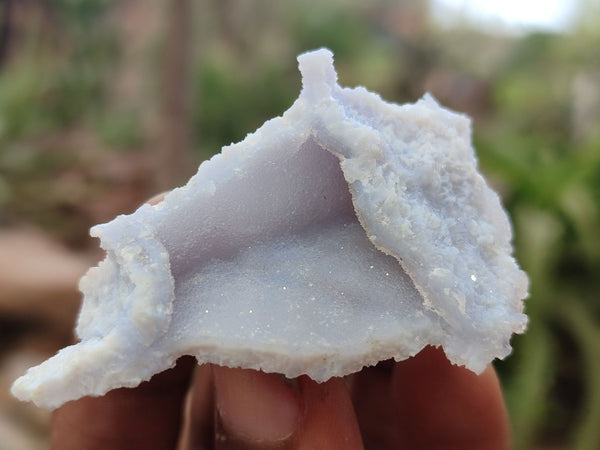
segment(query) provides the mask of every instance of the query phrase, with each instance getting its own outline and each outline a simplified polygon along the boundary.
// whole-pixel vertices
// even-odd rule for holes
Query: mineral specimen
[[[299,56],[303,87],[299,97],[289,110],[202,164],[186,186],[173,190],[158,206],[143,205],[135,213],[92,228],[108,257],[84,276],[79,284],[84,298],[76,330],[80,342],[63,350],[16,381],[11,391],[18,397],[50,409],[85,395],[101,395],[114,388],[135,385],[172,366],[179,355],[194,355],[198,361],[282,373],[291,378],[305,373],[317,381],[348,374],[384,359],[403,360],[419,352],[425,345],[442,346],[449,360],[480,373],[493,358],[509,355],[511,334],[523,332],[527,323],[522,300],[527,296],[528,280],[512,257],[510,224],[499,200],[477,171],[477,163],[470,141],[470,119],[441,107],[429,94],[415,104],[393,105],[363,88],[343,88],[338,85],[331,52],[323,49]]]

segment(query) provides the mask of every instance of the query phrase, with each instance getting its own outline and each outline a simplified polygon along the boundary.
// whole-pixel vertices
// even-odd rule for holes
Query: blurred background
[[[79,303],[77,279],[100,258],[96,242],[88,237],[89,226],[132,211],[153,194],[184,183],[200,162],[291,106],[301,87],[295,55],[325,45],[334,51],[341,85],[363,85],[394,102],[413,102],[428,90],[444,105],[473,116],[474,140],[483,173],[501,195],[514,223],[517,258],[531,277],[531,297],[526,304],[531,323],[527,334],[513,338],[514,355],[496,364],[505,390],[517,449],[600,449],[600,2],[592,0],[560,1],[474,1],[298,0],[294,2],[210,0],[0,0],[0,449],[46,449],[49,413],[12,399],[7,392],[12,381],[31,365],[36,364],[69,342]]]

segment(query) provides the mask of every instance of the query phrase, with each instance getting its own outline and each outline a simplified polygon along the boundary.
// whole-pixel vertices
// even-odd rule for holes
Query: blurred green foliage
[[[194,104],[203,106],[194,109],[192,120],[195,141],[212,152],[227,144],[239,141],[248,133],[258,128],[266,119],[280,114],[288,108],[299,90],[299,82],[296,86],[281,66],[272,66],[267,62],[261,65],[261,69],[248,72],[236,66],[235,61],[220,58],[210,62],[203,61],[196,72],[194,82],[196,86]]]
[[[600,179],[600,13],[583,15],[580,26],[568,35],[538,32],[520,36],[494,35],[474,28],[440,29],[428,19],[425,3],[373,1],[324,2],[304,0],[292,8],[261,1],[251,6],[206,4],[202,15],[195,17],[190,85],[192,146],[196,161],[218,151],[221,146],[238,141],[269,118],[281,114],[292,102],[300,88],[294,55],[324,45],[334,50],[341,81],[345,85],[363,84],[394,102],[414,101],[428,89],[446,105],[474,116],[474,140],[483,172],[501,194],[514,222],[516,255],[531,279],[531,298],[526,302],[531,324],[526,334],[514,338],[514,356],[496,365],[503,382],[514,428],[515,449],[528,449],[552,446],[591,450],[600,448]],[[130,62],[121,57],[123,43],[108,14],[118,0],[63,0],[54,4],[61,42],[69,42],[57,50],[40,43],[27,47],[0,70],[0,205],[6,214],[43,224],[56,223],[69,230],[51,194],[52,174],[78,163],[73,153],[62,151],[66,141],[56,137],[76,129],[92,135],[103,153],[132,148],[143,158],[150,131],[142,118],[147,104],[129,105],[125,110],[107,94],[115,74]],[[149,51],[146,72],[137,76],[157,80],[151,68],[160,67],[160,51]],[[148,95],[160,96],[160,80]],[[160,35],[147,44],[160,49]]]

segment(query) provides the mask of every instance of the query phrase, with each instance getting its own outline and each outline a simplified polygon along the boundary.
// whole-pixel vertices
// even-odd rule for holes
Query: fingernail
[[[150,205],[155,205],[161,202],[164,198],[169,192],[170,191],[165,191],[161,193],[156,195],[147,201]]]
[[[295,431],[301,416],[301,398],[298,392],[278,375],[251,370],[235,369],[214,366],[213,370],[216,390],[216,403],[220,419],[223,427],[227,433],[242,440],[250,442],[275,443],[283,441],[290,437]]]

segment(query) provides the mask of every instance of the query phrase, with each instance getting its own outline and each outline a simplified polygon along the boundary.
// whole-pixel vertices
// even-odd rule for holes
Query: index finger
[[[122,388],[113,390],[101,397],[86,397],[66,403],[55,411],[53,415],[51,437],[51,448],[58,450],[91,450],[102,449],[121,450],[171,449],[176,448],[183,418],[183,406],[191,375],[196,363],[195,358],[187,356],[179,359],[175,367],[153,377],[136,388]]]

